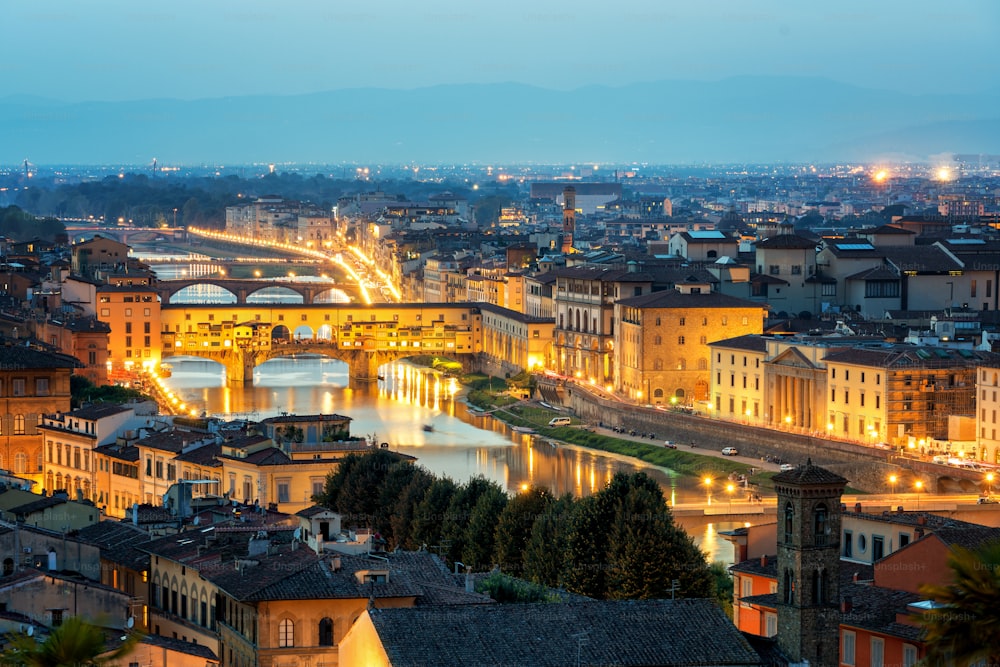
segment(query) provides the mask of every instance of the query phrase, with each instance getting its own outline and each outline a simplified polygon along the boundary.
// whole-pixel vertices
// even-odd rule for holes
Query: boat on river
[[[535,430],[533,428],[521,426],[511,426],[511,430],[518,433],[531,434],[535,433]]]

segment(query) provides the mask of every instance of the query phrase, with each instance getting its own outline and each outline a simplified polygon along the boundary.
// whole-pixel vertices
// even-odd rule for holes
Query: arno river
[[[558,495],[568,492],[580,497],[601,490],[616,471],[643,471],[659,482],[670,504],[705,502],[706,492],[695,478],[687,477],[625,457],[564,444],[552,445],[548,439],[514,432],[502,421],[470,412],[461,397],[461,386],[433,371],[401,362],[383,366],[379,382],[350,387],[347,364],[316,355],[274,359],[256,367],[252,386],[228,387],[222,365],[192,356],[167,359],[173,373],[165,382],[190,408],[223,418],[257,420],[286,413],[305,414],[334,413],[350,417],[353,436],[372,436],[379,442],[388,442],[391,448],[416,457],[419,463],[433,473],[462,482],[478,474],[495,481],[512,494],[528,486],[543,486]],[[710,524],[693,536],[711,560],[733,561],[733,547],[716,533],[733,527],[734,523]],[[174,297],[174,302],[220,303],[217,288],[207,287]],[[168,279],[183,276],[184,266],[154,266],[159,277]]]
[[[172,375],[166,383],[191,408],[224,418],[257,420],[286,413],[306,414],[334,413],[351,417],[351,433],[390,443],[391,448],[418,458],[418,463],[432,472],[461,482],[481,474],[514,493],[528,485],[547,487],[556,494],[569,492],[580,497],[602,489],[615,472],[643,470],[660,483],[670,504],[704,502],[707,492],[698,487],[698,480],[628,458],[563,444],[553,446],[548,439],[514,432],[499,420],[469,412],[455,383],[433,371],[399,362],[381,367],[384,380],[351,388],[345,363],[322,357],[307,356],[271,360],[255,369],[253,387],[227,387],[223,366],[210,361],[191,357],[171,358]],[[711,525],[694,537],[711,559],[732,562],[732,545],[715,535],[717,530],[731,528],[734,524]]]

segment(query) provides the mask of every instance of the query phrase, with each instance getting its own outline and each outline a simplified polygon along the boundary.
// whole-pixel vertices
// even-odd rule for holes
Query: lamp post
[[[889,480],[891,487],[892,493],[892,497],[895,498],[895,486],[898,479],[897,475],[892,474],[889,476]]]
[[[994,473],[990,472],[986,474],[985,478],[987,482],[987,499],[991,498],[992,492],[992,484],[994,480]]]
[[[727,495],[728,495],[729,513],[732,514],[732,496],[735,490],[735,485],[729,482],[726,487]]]
[[[920,480],[916,480],[914,485],[916,490],[916,497],[917,509],[919,512],[919,504],[920,496],[923,486],[923,482]]]
[[[713,481],[711,477],[707,476],[703,478],[703,482],[706,488],[707,500],[707,504],[711,504],[711,497],[712,483]]]

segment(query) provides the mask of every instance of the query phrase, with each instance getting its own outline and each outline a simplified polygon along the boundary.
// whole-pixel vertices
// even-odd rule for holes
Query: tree
[[[500,487],[494,484],[479,497],[471,512],[465,536],[465,542],[462,553],[462,562],[474,570],[484,571],[493,565],[495,556],[496,532],[498,521],[508,502],[508,496]]]
[[[407,485],[403,488],[390,515],[391,539],[392,546],[408,550],[414,550],[419,549],[422,543],[415,539],[417,509],[435,480],[434,476],[421,467],[414,467],[414,474]]]
[[[444,552],[442,528],[453,498],[458,491],[458,486],[450,478],[441,478],[434,480],[415,509],[412,521],[412,539],[416,544],[427,547],[440,553]]]
[[[406,536],[396,534],[393,518],[396,512],[400,511],[399,501],[403,494],[413,480],[418,478],[429,477],[429,473],[424,469],[418,467],[407,461],[395,461],[389,468],[379,488],[375,490],[378,496],[373,526],[390,544],[398,544],[399,539]],[[412,508],[408,514],[412,515]]]
[[[953,582],[945,586],[928,585],[921,588],[921,592],[940,606],[925,613],[920,620],[926,631],[925,641],[928,649],[927,660],[929,664],[941,663],[961,665],[983,663],[994,665],[1000,664],[1000,541],[993,541],[974,551],[955,546],[948,562],[953,574]]]
[[[458,488],[449,505],[442,522],[441,535],[443,540],[448,544],[447,557],[449,561],[453,563],[462,559],[466,541],[467,532],[473,509],[481,496],[493,488],[499,489],[497,484],[480,475],[471,479],[465,484]]]
[[[531,533],[523,553],[524,577],[533,582],[551,587],[563,585],[562,576],[567,549],[567,540],[569,521],[574,511],[576,500],[568,493],[548,505],[547,511],[536,518],[531,527]]]
[[[130,632],[124,642],[117,649],[107,652],[105,635],[100,627],[89,623],[77,615],[69,618],[53,631],[45,641],[40,643],[33,637],[23,633],[9,635],[9,647],[1,656],[4,664],[31,667],[96,667],[107,664],[113,664],[132,652],[141,637],[138,633]]]
[[[323,493],[316,497],[315,502],[339,512],[349,524],[370,527],[376,529],[375,522],[380,515],[379,496],[375,491],[381,488],[393,465],[400,461],[399,456],[391,451],[383,449],[375,449],[361,454],[350,454],[341,461],[336,471],[327,477]]]
[[[517,576],[521,576],[524,569],[525,550],[531,537],[534,524],[548,509],[554,499],[548,489],[533,487],[517,495],[508,502],[496,525],[496,561],[504,572],[513,573]]]

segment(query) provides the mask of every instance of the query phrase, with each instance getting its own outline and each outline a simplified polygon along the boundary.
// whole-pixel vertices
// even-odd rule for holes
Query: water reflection
[[[457,381],[429,370],[400,362],[383,365],[379,382],[351,388],[346,364],[324,357],[304,355],[267,361],[255,370],[253,387],[228,387],[222,365],[195,357],[171,357],[172,375],[166,383],[189,406],[216,416],[257,420],[285,413],[333,413],[352,417],[351,433],[390,443],[393,448],[418,458],[418,463],[434,473],[461,482],[480,474],[513,493],[530,486],[546,487],[558,496],[568,492],[580,498],[601,490],[617,471],[644,471],[660,484],[670,504],[704,501],[704,491],[698,488],[698,480],[617,455],[554,442],[536,435],[514,432],[506,424],[487,415],[472,413],[461,400]],[[696,529],[693,538],[715,557],[732,559],[732,546],[718,539],[714,527]]]

